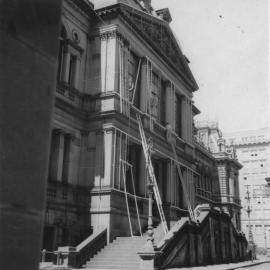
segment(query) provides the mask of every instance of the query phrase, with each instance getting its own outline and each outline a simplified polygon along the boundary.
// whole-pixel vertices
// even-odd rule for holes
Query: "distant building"
[[[243,167],[239,174],[240,192],[243,208],[241,213],[242,229],[248,236],[249,223],[247,213],[247,192],[250,192],[250,204],[251,208],[250,219],[250,224],[253,234],[254,242],[259,247],[270,249],[270,187],[265,180],[270,177],[270,128],[264,128],[256,130],[239,132],[227,134],[225,136],[227,144],[235,147],[238,160],[243,166]]]
[[[216,194],[220,199],[220,206],[225,212],[229,213],[233,223],[238,230],[241,230],[240,214],[241,206],[239,190],[239,171],[243,166],[236,160],[236,156],[234,147],[229,147],[225,145],[225,140],[222,136],[222,134],[216,122],[211,122],[203,121],[195,123],[196,129],[196,138],[197,142],[209,150],[215,159],[215,165],[217,170],[218,188],[218,194]]]

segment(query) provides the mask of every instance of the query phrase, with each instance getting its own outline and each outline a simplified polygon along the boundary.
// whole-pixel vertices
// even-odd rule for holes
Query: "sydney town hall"
[[[247,238],[241,231],[240,213],[241,209],[238,176],[242,166],[237,160],[233,146],[227,146],[218,127],[212,124],[195,126],[194,117],[201,112],[193,102],[193,95],[198,86],[189,67],[189,62],[170,26],[172,19],[168,8],[154,10],[150,0],[63,0],[59,38],[55,96],[52,120],[45,211],[43,229],[43,245],[40,251],[40,269],[63,267],[103,269],[157,269],[244,261],[247,257]]]

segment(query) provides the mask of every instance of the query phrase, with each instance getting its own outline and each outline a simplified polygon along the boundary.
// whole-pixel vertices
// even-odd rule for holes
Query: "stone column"
[[[115,132],[116,140],[115,157],[115,166],[114,183],[114,188],[119,189],[120,187],[121,167],[120,158],[121,160],[121,153],[122,141],[121,139],[122,133],[116,130]]]
[[[174,161],[171,165],[170,172],[170,179],[171,183],[170,188],[171,192],[170,193],[170,198],[171,204],[175,205],[176,203],[175,196],[176,190],[176,186],[175,182],[177,181],[179,181],[175,178],[179,176],[175,173],[175,168]]]
[[[186,98],[186,107],[187,115],[186,120],[187,132],[187,136],[186,140],[189,144],[190,140],[190,107],[189,100],[190,99]]]
[[[92,168],[95,166],[94,161],[92,158],[95,145],[96,145],[96,139],[94,135],[93,137],[93,132],[91,133],[85,130],[80,130],[80,149],[78,149],[79,146],[75,144],[78,140],[75,136],[71,136],[70,149],[70,157],[69,176],[69,180],[77,180],[75,176],[78,168],[78,182],[81,186],[86,184],[92,187],[93,175]],[[70,181],[72,183],[76,181]]]
[[[194,204],[195,206],[194,200],[195,196],[194,185],[194,180],[192,171],[188,170],[189,178],[188,184],[190,191],[190,201],[192,209],[194,209]]]
[[[234,240],[232,226],[234,226],[230,223],[228,224],[229,228],[230,239],[231,253],[231,258],[234,259],[236,257],[234,244]]]
[[[210,237],[210,243],[211,255],[211,259],[212,263],[216,263],[216,254],[215,243],[215,239],[214,230],[213,221],[211,217],[209,217],[209,221]]]
[[[164,163],[163,168],[165,171],[166,172],[162,174],[166,176],[165,177],[163,180],[165,182],[163,186],[166,186],[165,190],[163,192],[164,196],[163,200],[165,203],[169,203],[170,193],[170,160],[165,160]]]
[[[98,187],[99,186],[110,186],[111,184],[112,161],[112,148],[113,136],[112,130],[108,130],[103,132],[105,133],[99,134],[97,136],[96,159],[95,174],[95,178],[94,185]]]
[[[143,151],[143,149],[140,149],[140,154],[139,152],[140,157],[139,172],[139,194],[142,196],[146,196],[146,166],[145,159]]]
[[[101,92],[106,92],[106,87],[107,89],[106,82],[107,84],[106,79],[107,57],[107,37],[106,33],[102,33],[100,36],[100,40],[101,40],[100,48],[101,52],[100,51],[101,63],[101,69],[100,73],[101,77]]]
[[[171,82],[169,81],[166,82],[165,91],[165,120],[166,124],[169,124],[172,128],[172,121],[171,100],[172,100],[171,97]]]
[[[181,106],[182,108],[182,122],[181,120],[182,124],[182,138],[186,141],[188,136],[187,135],[187,111],[186,100],[185,96],[182,96],[181,100],[182,102]]]
[[[112,151],[113,135],[113,131],[111,130],[106,130],[104,133],[104,176],[103,185],[106,186],[111,186],[112,168]]]
[[[192,145],[193,141],[193,117],[192,106],[192,102],[190,99],[190,121],[189,119],[190,123],[190,138],[189,143],[191,143]]]
[[[68,47],[68,45],[65,45],[64,49],[63,58],[63,66],[61,74],[61,81],[66,82],[64,83],[68,83],[69,74],[70,62],[70,53]]]
[[[97,187],[102,186],[102,179],[104,175],[104,143],[103,132],[100,132],[96,134],[96,139],[97,145],[96,143],[95,160],[95,169],[94,186]]]
[[[182,174],[184,182],[185,187],[186,185],[186,190],[188,194],[187,193],[187,198],[191,197],[189,195],[189,185],[187,185],[188,179],[188,173],[187,169],[183,169],[185,170],[182,170]],[[183,187],[182,190],[182,195],[181,193],[182,204],[184,209],[188,209],[188,207],[186,199],[183,193],[184,191]],[[178,176],[178,173],[177,174]]]
[[[118,78],[118,74],[117,65],[118,61],[117,59],[119,47],[119,42],[117,42],[117,37],[118,35],[116,26],[110,26],[105,26],[100,28],[101,50],[101,92],[116,91],[116,89]]]
[[[191,139],[191,116],[190,105],[190,101],[187,97],[187,142],[189,143],[191,142],[190,137]]]
[[[220,234],[220,241],[221,257],[222,255],[221,261],[224,261],[225,257],[226,259],[225,243],[224,234],[224,230],[223,228],[221,216],[220,216],[219,220]]]
[[[176,115],[175,108],[176,110],[175,103],[175,89],[173,84],[171,84],[171,105],[170,103],[171,111],[171,118],[172,130],[175,131],[175,113]]]
[[[148,96],[147,91],[148,91],[147,86],[148,86],[147,81],[147,63],[146,58],[142,58],[141,61],[141,76],[140,99],[140,110],[145,113],[146,113],[147,109],[147,100]]]
[[[200,266],[203,262],[203,256],[202,243],[201,236],[199,232],[197,235],[197,262]]]

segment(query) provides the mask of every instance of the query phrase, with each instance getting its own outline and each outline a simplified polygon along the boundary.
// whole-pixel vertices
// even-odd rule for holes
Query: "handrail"
[[[178,246],[181,250],[181,248],[184,244],[183,240],[187,237],[188,234],[186,233],[189,229],[190,224],[191,225],[189,217],[183,217],[178,221],[163,238],[157,245],[156,249],[160,254],[156,259],[157,264],[163,267],[167,267],[174,258],[177,253],[174,252],[175,246]]]
[[[107,228],[95,232],[78,245],[76,247],[76,262],[74,266],[79,267],[86,263],[87,260],[91,258],[94,254],[104,247],[107,243]]]
[[[53,260],[53,263],[56,263],[56,265],[60,265],[66,267],[74,267],[78,268],[85,264],[88,260],[100,250],[107,244],[107,227],[94,233],[88,237],[78,245],[76,247],[66,246],[58,247],[58,250],[54,252],[49,252],[56,255],[56,260]],[[44,249],[42,252],[42,258],[41,262],[44,262],[45,260],[46,253],[50,253]]]

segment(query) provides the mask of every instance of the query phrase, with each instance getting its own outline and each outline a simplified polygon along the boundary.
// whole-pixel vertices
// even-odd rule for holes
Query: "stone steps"
[[[147,232],[142,237],[138,236],[132,237],[118,237],[111,243],[98,252],[97,254],[86,263],[84,267],[88,269],[116,269],[135,270],[139,269],[140,259],[139,255],[136,253],[142,250],[147,241]],[[161,225],[154,229],[154,235],[157,236],[158,242],[164,235],[163,230]]]

